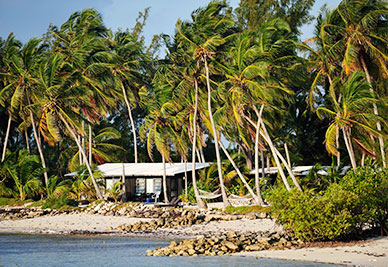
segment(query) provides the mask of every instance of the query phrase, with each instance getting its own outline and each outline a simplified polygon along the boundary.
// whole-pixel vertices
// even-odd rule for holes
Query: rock
[[[245,249],[247,251],[260,251],[264,249],[261,245],[248,245],[250,246],[246,246]]]
[[[226,247],[234,252],[235,251],[238,249],[238,246],[233,243],[229,241],[226,241],[225,244]]]
[[[192,255],[196,254],[196,251],[192,248],[191,248],[187,250],[187,252],[190,256],[194,256]]]

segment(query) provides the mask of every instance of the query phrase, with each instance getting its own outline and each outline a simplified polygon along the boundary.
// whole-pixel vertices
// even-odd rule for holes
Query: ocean
[[[161,239],[124,237],[114,236],[76,236],[24,234],[0,234],[0,266],[26,266],[30,267],[37,266],[125,266],[177,266],[181,267],[190,266],[198,266],[202,267],[213,266],[234,266],[238,267],[247,266],[328,266],[332,267],[335,265],[308,262],[290,261],[257,258],[253,257],[225,256],[215,257],[204,256],[194,257],[155,257],[145,256],[147,250],[168,245],[171,240]]]

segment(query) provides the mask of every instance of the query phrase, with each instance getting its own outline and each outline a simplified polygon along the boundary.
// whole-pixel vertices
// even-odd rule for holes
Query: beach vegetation
[[[277,219],[278,223],[282,224],[285,230],[292,232],[296,237],[306,241],[329,240],[335,240],[361,237],[363,230],[378,229],[383,234],[387,232],[387,195],[388,191],[387,182],[387,169],[374,169],[370,167],[360,167],[349,172],[337,182],[330,184],[327,189],[319,192],[313,189],[308,189],[301,192],[294,190],[288,191],[281,187],[274,188],[269,196],[269,200],[272,205],[270,213]]]
[[[271,202],[273,215],[299,238],[307,240],[330,240],[358,234],[364,226],[386,228],[384,199],[382,195],[388,148],[387,68],[388,56],[387,6],[384,0],[343,0],[333,10],[323,7],[316,19],[309,14],[314,1],[241,0],[236,10],[225,1],[213,0],[193,11],[187,20],[178,19],[173,35],[156,35],[148,46],[142,33],[150,9],[140,12],[133,29],[112,31],[105,26],[102,16],[94,8],[76,11],[60,25],[50,25],[44,36],[21,43],[12,33],[5,39],[0,39],[0,136],[2,150],[0,169],[0,196],[24,199],[48,199],[47,206],[67,205],[68,200],[99,199],[109,197],[117,203],[122,185],[114,185],[114,192],[105,191],[105,185],[96,165],[108,162],[162,162],[164,167],[162,183],[163,201],[168,202],[166,164],[179,161],[194,165],[198,162],[212,162],[209,168],[198,173],[193,169],[187,192],[182,193],[182,198],[204,208],[212,201],[201,197],[201,190],[212,192],[219,190],[224,207],[230,206],[228,196],[251,196],[254,205],[264,206]],[[312,21],[315,26],[314,37],[301,41],[301,25]],[[295,175],[292,167],[314,165],[307,175]],[[344,177],[341,168],[352,166],[353,171]],[[277,167],[277,174],[264,173],[271,167]],[[75,171],[73,176],[64,175]]]

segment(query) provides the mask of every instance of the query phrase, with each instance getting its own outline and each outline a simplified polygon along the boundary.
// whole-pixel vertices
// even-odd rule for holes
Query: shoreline
[[[276,225],[273,219],[266,218],[246,219],[242,218],[235,220],[223,220],[211,221],[205,224],[194,224],[190,226],[177,226],[170,228],[162,228],[155,230],[147,230],[136,232],[126,232],[115,230],[108,230],[123,225],[133,224],[139,222],[149,222],[153,218],[137,218],[126,216],[115,216],[96,214],[88,214],[84,212],[73,214],[62,214],[50,216],[46,215],[32,218],[12,220],[0,220],[0,234],[43,234],[62,235],[101,236],[116,236],[134,238],[152,238],[174,240],[174,241],[207,236],[223,234],[230,231],[234,231],[242,233],[247,232],[282,232],[282,228]],[[261,258],[271,258],[312,262],[329,263],[354,266],[388,266],[388,237],[381,237],[360,241],[346,243],[341,243],[340,246],[320,247],[309,246],[302,248],[297,248],[281,250],[265,250],[261,251],[233,253],[232,256],[254,257]]]

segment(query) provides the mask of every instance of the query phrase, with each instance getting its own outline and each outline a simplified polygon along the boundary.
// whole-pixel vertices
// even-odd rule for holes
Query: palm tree
[[[119,160],[114,152],[114,151],[121,150],[125,151],[122,147],[111,143],[112,142],[109,141],[122,138],[120,132],[112,127],[104,127],[96,132],[96,134],[91,133],[93,138],[91,138],[93,144],[89,144],[90,140],[86,140],[86,146],[91,146],[92,148],[88,153],[89,159],[88,161],[91,165],[92,159],[99,164],[102,164],[106,162],[114,162]],[[76,145],[74,148],[74,142],[71,146],[62,152],[60,158],[70,158],[68,166],[68,169],[73,172],[80,165],[79,158],[83,156],[80,155],[80,151]]]
[[[127,108],[132,130],[134,146],[134,160],[136,164],[138,162],[137,139],[136,130],[132,114],[132,107],[134,102],[134,99],[139,98],[138,93],[138,87],[140,87],[142,78],[139,71],[139,62],[144,56],[142,52],[142,47],[128,31],[124,32],[119,31],[115,34],[113,42],[114,62],[111,66],[111,70],[115,79],[115,83],[121,92],[118,96],[120,99],[124,99]],[[129,90],[132,102],[129,98],[127,90]]]
[[[208,114],[211,126],[210,132],[214,139],[220,185],[224,207],[229,205],[224,185],[222,173],[221,159],[218,141],[219,138],[214,121],[212,110],[212,92],[210,84],[210,78],[208,61],[215,56],[217,47],[225,43],[225,39],[222,35],[226,35],[226,30],[233,22],[229,16],[221,13],[226,6],[222,2],[214,2],[210,2],[208,6],[202,9],[199,9],[192,14],[193,22],[192,24],[184,23],[180,20],[177,21],[176,27],[180,37],[187,42],[189,48],[198,62],[203,64],[205,69],[205,76],[208,99]],[[190,33],[190,37],[185,35]],[[187,33],[182,30],[188,31]]]
[[[4,88],[3,90],[13,90],[11,101],[11,110],[20,109],[23,113],[25,108],[29,116],[30,122],[33,128],[34,137],[36,141],[44,173],[45,184],[47,185],[48,181],[48,177],[45,159],[43,153],[41,142],[37,132],[33,109],[34,104],[30,101],[36,99],[34,93],[36,80],[35,79],[35,69],[44,48],[45,47],[40,45],[42,39],[31,38],[26,45],[24,45],[20,51],[20,55],[13,55],[10,64],[10,71],[7,75],[10,82],[9,87]]]
[[[68,79],[68,86],[78,87],[81,86],[87,88],[87,94],[84,95],[85,101],[95,106],[92,108],[86,108],[81,105],[79,107],[83,115],[83,120],[89,121],[89,133],[91,132],[91,123],[98,123],[99,117],[106,116],[109,108],[115,106],[115,101],[110,90],[106,90],[109,85],[110,74],[109,63],[111,60],[112,56],[107,48],[108,36],[108,31],[103,24],[102,19],[96,10],[92,9],[85,9],[84,11],[73,13],[67,21],[58,29],[52,26],[50,33],[53,38],[52,54],[64,55],[66,63],[69,68],[67,70],[71,75]],[[76,134],[81,137],[83,144],[85,139],[83,126],[81,132]],[[81,148],[85,151],[85,145]],[[93,141],[89,140],[89,145]]]
[[[360,70],[364,71],[372,93],[379,94],[378,90],[373,88],[372,80],[376,80],[379,77],[387,78],[388,74],[387,66],[388,52],[388,42],[387,35],[386,18],[388,14],[385,1],[377,0],[369,0],[365,1],[353,0],[343,0],[336,9],[336,10],[330,13],[326,23],[321,28],[321,34],[323,41],[323,45],[328,47],[328,55],[332,60],[336,60],[340,62],[347,76],[355,70]],[[387,165],[385,156],[384,142],[383,138],[380,134],[378,137],[382,163],[385,168]],[[373,110],[375,115],[379,115],[377,104],[373,102]],[[382,130],[380,122],[376,121],[377,132]],[[377,70],[372,74],[371,70]]]
[[[369,83],[364,81],[365,77],[362,72],[356,71],[342,83],[339,78],[335,79],[330,87],[330,101],[334,109],[331,110],[325,107],[320,107],[317,109],[317,113],[320,118],[327,116],[334,119],[327,130],[325,142],[327,151],[331,154],[336,155],[337,151],[335,144],[336,136],[341,129],[345,143],[351,162],[352,168],[356,169],[357,165],[352,140],[356,141],[352,136],[352,132],[358,130],[362,133],[377,135],[381,135],[382,134],[371,127],[371,122],[376,122],[376,120],[382,120],[375,116],[368,106],[376,100],[369,90],[370,88]],[[342,101],[338,102],[335,96],[335,87],[341,87]]]
[[[93,102],[87,102],[81,97],[85,95],[85,87],[67,86],[68,79],[71,75],[64,75],[65,59],[65,55],[55,55],[41,64],[39,71],[39,78],[38,82],[41,93],[38,99],[39,104],[42,108],[42,117],[40,121],[41,131],[44,135],[46,140],[51,140],[51,142],[56,142],[62,139],[61,128],[65,128],[76,143],[80,151],[88,170],[96,192],[97,198],[102,199],[102,197],[92,171],[86,154],[77,136],[76,131],[83,132],[80,121],[82,118],[79,110],[72,108],[82,106],[85,111],[92,110],[96,107]]]
[[[282,161],[290,175],[296,187],[301,190],[300,186],[293,173],[289,165],[274,146],[265,126],[262,120],[262,116],[256,105],[258,104],[267,106],[276,99],[280,98],[279,90],[290,94],[292,92],[285,87],[278,77],[277,70],[287,68],[292,69],[293,65],[284,67],[283,61],[290,61],[289,51],[283,51],[281,44],[285,46],[292,46],[292,42],[288,39],[286,34],[289,30],[288,26],[282,21],[277,19],[269,22],[261,27],[256,34],[257,46],[251,46],[252,38],[249,34],[241,34],[236,39],[236,45],[231,50],[231,59],[225,63],[228,65],[223,67],[227,74],[225,83],[230,86],[230,90],[233,94],[233,99],[241,103],[241,101],[246,101],[256,114],[258,122],[261,122],[264,131],[260,133],[268,144],[270,148],[285,186],[289,191],[290,187],[281,166],[279,159]],[[256,147],[256,176],[258,181],[258,150]],[[237,121],[241,121],[239,112],[234,112]],[[256,128],[256,132],[259,133],[260,125],[252,124]]]
[[[166,81],[163,76],[162,70],[159,70],[154,79],[155,88],[162,88],[164,89],[156,89],[153,99],[148,99],[149,107],[148,105],[149,110],[147,115],[144,119],[144,123],[141,125],[139,133],[141,138],[146,141],[147,149],[149,157],[153,160],[153,151],[154,145],[161,155],[163,166],[163,189],[164,201],[168,204],[168,199],[166,177],[166,161],[171,162],[170,154],[171,146],[171,138],[175,135],[173,126],[170,120],[171,118],[171,111],[176,109],[175,105],[171,102],[169,102],[171,90],[169,83],[165,84]],[[163,88],[167,87],[167,89]]]
[[[0,74],[3,78],[3,87],[0,92],[0,104],[5,108],[9,102],[10,104],[13,94],[14,86],[16,82],[11,78],[7,78],[11,75],[12,67],[12,58],[18,54],[21,45],[14,37],[12,32],[5,41],[1,44],[0,51],[0,55],[1,65]],[[2,163],[5,158],[8,141],[11,125],[12,115],[15,111],[16,106],[10,106],[8,109],[8,120],[6,134],[3,144],[3,150],[1,160]]]
[[[12,159],[7,160],[6,166],[3,167],[8,171],[7,175],[13,180],[16,194],[20,200],[24,200],[28,197],[33,197],[37,195],[41,192],[41,182],[39,177],[43,172],[42,167],[39,167],[39,161],[38,156],[34,155],[29,155],[28,151],[23,149],[13,153]]]

